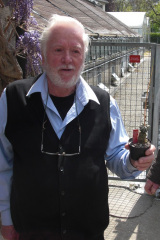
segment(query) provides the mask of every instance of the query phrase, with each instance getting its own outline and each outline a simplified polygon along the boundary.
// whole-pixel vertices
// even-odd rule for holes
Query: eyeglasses
[[[46,111],[47,101],[46,102],[45,108],[44,110],[44,114],[42,127],[42,131],[41,146],[41,152],[48,155],[59,156],[69,156],[67,157],[78,155],[81,153],[81,127],[78,114],[77,108],[76,101],[74,100],[76,108],[76,111],[78,123],[79,137],[79,141],[78,152],[76,153],[67,153],[62,149],[64,148],[60,148],[60,151],[55,153],[51,152],[44,151],[43,145],[44,141],[44,137],[45,125],[47,121],[48,120],[45,120],[46,115]],[[48,100],[48,94],[47,96],[47,100]]]
[[[80,124],[78,127],[79,131],[79,141],[78,152],[76,153],[68,153],[64,152],[63,148],[60,148],[60,151],[55,153],[51,152],[44,151],[43,145],[44,137],[45,125],[46,121],[44,123],[43,121],[42,132],[41,149],[41,152],[45,154],[51,155],[64,156],[72,156],[79,155],[81,152],[81,128]]]

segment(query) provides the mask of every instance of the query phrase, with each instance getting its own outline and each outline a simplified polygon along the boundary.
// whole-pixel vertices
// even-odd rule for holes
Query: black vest
[[[44,230],[51,231],[56,233],[65,232],[80,232],[92,239],[96,235],[104,231],[109,222],[108,197],[108,181],[106,168],[104,159],[104,155],[108,144],[111,129],[110,114],[110,105],[109,94],[105,91],[97,87],[92,87],[99,100],[100,105],[95,102],[90,100],[79,116],[80,123],[82,131],[81,138],[81,154],[76,156],[67,157],[63,157],[60,168],[58,168],[58,156],[51,156],[41,153],[41,142],[42,126],[44,111],[40,93],[35,93],[28,97],[25,96],[31,86],[37,79],[33,79],[21,80],[11,83],[7,88],[8,117],[5,134],[13,146],[14,155],[13,170],[13,175],[11,191],[11,214],[15,229],[19,232],[24,232]],[[79,139],[78,123],[77,118],[68,124],[60,140],[59,140],[50,124],[46,116],[44,139],[44,150],[50,152],[58,152],[61,145],[66,153],[73,153],[78,151]]]

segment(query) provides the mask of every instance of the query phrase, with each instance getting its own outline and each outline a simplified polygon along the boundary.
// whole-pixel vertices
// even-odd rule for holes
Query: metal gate
[[[158,59],[160,59],[160,45],[147,43],[113,43],[98,41],[92,41],[90,46],[89,53],[86,59],[85,69],[83,73],[84,78],[90,85],[98,85],[110,93],[116,100],[119,106],[126,131],[131,138],[132,136],[133,129],[137,129],[144,120],[144,116],[146,115],[146,123],[150,125],[148,136],[154,145],[158,148],[160,144],[160,129],[159,125],[160,99],[160,90],[159,86],[160,70]],[[146,177],[146,173],[142,173],[137,179],[139,181],[145,181]],[[111,178],[118,179],[115,175],[110,175]]]

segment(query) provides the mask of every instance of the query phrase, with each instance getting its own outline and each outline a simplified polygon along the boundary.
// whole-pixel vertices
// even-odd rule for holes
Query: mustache
[[[65,69],[71,69],[72,70],[73,69],[74,71],[75,67],[73,65],[69,64],[68,65],[64,64],[60,66],[56,69],[58,70]]]

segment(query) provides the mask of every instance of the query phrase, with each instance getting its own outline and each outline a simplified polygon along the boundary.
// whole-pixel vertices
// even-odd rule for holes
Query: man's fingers
[[[156,190],[159,188],[159,184],[157,184],[153,182],[149,179],[147,179],[145,186],[146,187],[144,187],[146,192],[151,195],[155,194]]]

